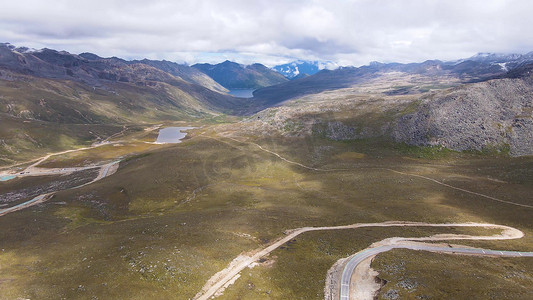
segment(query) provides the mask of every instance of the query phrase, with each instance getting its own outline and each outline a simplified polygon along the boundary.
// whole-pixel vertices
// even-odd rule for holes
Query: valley
[[[365,143],[332,142],[324,138],[302,139],[275,137],[237,136],[231,125],[211,125],[191,131],[189,138],[176,145],[156,145],[124,159],[116,173],[90,185],[57,193],[45,202],[1,217],[2,228],[14,228],[2,232],[3,262],[3,278],[10,279],[11,284],[3,286],[7,298],[18,296],[74,297],[114,295],[112,287],[126,288],[130,298],[157,296],[165,298],[192,298],[212,275],[222,270],[236,257],[278,239],[287,229],[310,226],[343,226],[347,224],[396,220],[438,223],[488,222],[520,228],[526,236],[514,242],[475,242],[463,241],[463,245],[488,249],[531,251],[530,196],[531,178],[523,181],[533,161],[527,158],[503,158],[489,155],[452,153],[432,158],[422,158],[411,152]],[[365,229],[361,232],[334,231],[326,233],[314,232],[299,236],[288,236],[289,243],[278,243],[279,248],[267,255],[252,269],[243,269],[233,285],[228,286],[220,298],[322,298],[328,269],[338,260],[357,252],[386,237],[403,236],[424,236],[443,233],[479,235],[495,233],[476,230],[464,231],[461,227],[452,226],[445,228],[410,228],[405,230]],[[47,164],[79,165],[87,155],[112,159],[122,153],[122,146],[110,146],[116,154],[104,154],[102,147],[74,152],[58,161],[51,157]],[[406,176],[387,169],[423,176],[460,188],[526,206],[518,206],[453,189],[416,176]],[[44,272],[51,263],[55,270],[62,270],[68,266],[79,265],[45,277],[32,275],[17,267],[32,264],[37,272]],[[516,271],[531,273],[531,266],[526,259]],[[454,259],[442,254],[437,258],[442,262]],[[461,269],[446,269],[454,274],[461,274]],[[50,283],[44,277],[57,282],[49,289]],[[20,247],[29,242],[37,247]],[[36,220],[28,225],[24,220],[29,218]],[[59,251],[61,259],[50,255]],[[148,140],[148,135],[134,139]],[[16,183],[16,178],[2,184]],[[116,271],[108,273],[110,264]],[[61,250],[67,245],[70,251]]]
[[[508,61],[509,72],[493,61],[467,60],[456,63],[433,61],[416,64],[372,64],[368,66],[321,71],[306,77],[283,79],[258,65],[246,66],[229,63],[191,67],[166,61],[107,59],[88,53],[76,55],[49,49],[33,53],[4,46],[0,62],[0,164],[0,299],[150,299],[357,299],[440,298],[452,295],[459,300],[477,297],[527,299],[533,295],[533,218],[533,158],[531,150],[531,62]],[[235,87],[199,71],[221,72],[222,67],[230,67],[242,84],[254,88],[253,98],[232,97],[227,90]],[[163,132],[172,131],[169,140],[163,140]],[[267,77],[278,82],[264,83]]]

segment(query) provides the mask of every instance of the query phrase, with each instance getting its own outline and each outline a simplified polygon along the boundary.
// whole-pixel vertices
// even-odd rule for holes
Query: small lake
[[[0,176],[0,181],[6,181],[16,178],[16,176],[11,175],[7,175],[5,176]]]
[[[196,127],[167,127],[160,130],[159,129],[159,134],[157,138],[156,143],[180,143],[181,141],[187,134],[184,130],[193,129]]]
[[[253,91],[254,93],[255,89],[234,89],[229,91],[229,94],[235,97],[246,98],[252,98],[253,96]]]

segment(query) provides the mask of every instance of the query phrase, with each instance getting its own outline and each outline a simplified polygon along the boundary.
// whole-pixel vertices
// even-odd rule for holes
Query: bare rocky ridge
[[[459,85],[453,88],[434,90],[423,93],[400,95],[392,95],[388,92],[395,87],[389,83],[396,78],[407,78],[408,74],[402,73],[394,75],[380,74],[380,78],[375,79],[365,84],[299,97],[286,102],[281,106],[267,109],[244,121],[248,130],[256,131],[261,134],[280,134],[286,136],[320,136],[335,140],[347,140],[371,138],[382,138],[419,146],[440,146],[459,151],[469,150],[507,153],[512,156],[533,155],[533,90],[532,65],[522,65],[501,78],[477,83]],[[406,79],[406,83],[413,84]]]
[[[415,113],[405,115],[399,118],[392,132],[392,137],[397,141],[415,145],[437,145],[456,150],[482,150],[508,151],[511,156],[529,155],[533,154],[533,86],[530,79],[500,79],[464,86],[439,95],[432,99],[427,99]]]

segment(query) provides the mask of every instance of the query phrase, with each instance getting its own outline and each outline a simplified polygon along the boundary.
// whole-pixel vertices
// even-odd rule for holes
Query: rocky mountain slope
[[[91,53],[84,53],[77,55],[66,52],[49,49],[34,50],[30,51],[25,48],[16,48],[8,43],[0,44],[0,67],[15,72],[39,77],[80,81],[92,85],[99,85],[101,80],[125,82],[134,83],[138,85],[145,85],[147,81],[157,81],[169,83],[181,81],[202,86],[214,91],[225,92],[226,90],[209,77],[193,68],[166,61],[143,60],[139,61],[128,61],[118,58],[103,58]]]
[[[393,128],[392,135],[395,140],[417,145],[438,145],[457,150],[474,150],[481,151],[485,150],[508,151],[512,156],[533,155],[533,77],[529,75],[521,78],[492,80],[463,86],[442,93],[424,101],[416,112],[400,117]]]
[[[507,153],[513,156],[533,155],[533,64],[526,64],[500,76],[501,78],[476,83],[464,84],[449,88],[444,87],[418,93],[404,94],[389,93],[395,84],[396,76],[381,78],[367,78],[367,82],[347,88],[325,91],[295,98],[278,107],[269,108],[244,121],[243,130],[255,131],[259,134],[279,134],[287,136],[313,136],[336,140],[376,139],[421,146],[440,146],[459,151],[468,150]],[[422,79],[415,76],[406,78],[397,84],[408,84]]]
[[[190,83],[199,84],[197,85],[203,86],[215,91],[222,92],[227,92],[228,90],[215,81],[213,79],[202,72],[194,68],[187,66],[164,60],[162,61],[144,59],[139,61],[135,60],[130,63],[140,63],[148,65],[156,68],[180,78]]]
[[[288,81],[284,76],[272,70],[261,64],[254,64],[246,66],[228,61],[226,61],[216,65],[208,64],[195,64],[192,67],[197,69],[208,75],[227,89],[255,89],[274,85]]]

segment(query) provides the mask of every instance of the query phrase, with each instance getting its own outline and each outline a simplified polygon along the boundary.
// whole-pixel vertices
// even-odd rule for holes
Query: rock
[[[432,99],[428,99],[416,112],[400,117],[397,121],[392,133],[393,139],[398,142],[403,142],[414,145],[438,145],[460,151],[467,150],[507,152],[512,156],[529,155],[533,154],[533,121],[532,116],[533,106],[533,87],[528,80],[518,79],[498,79],[485,82],[462,86],[444,94],[437,94]]]

